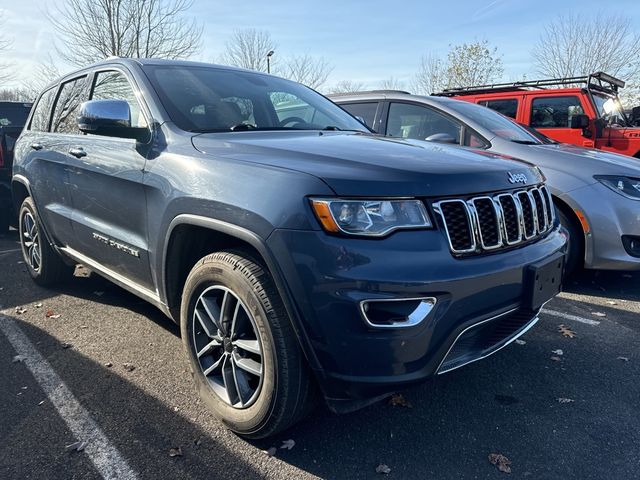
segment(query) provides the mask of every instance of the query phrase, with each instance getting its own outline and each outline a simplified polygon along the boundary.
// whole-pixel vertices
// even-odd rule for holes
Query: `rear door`
[[[66,130],[74,111],[74,105],[78,105],[83,91],[85,77],[80,77],[63,83],[60,87],[51,88],[43,93],[36,104],[31,120],[17,144],[15,154],[20,156],[20,166],[15,173],[26,176],[30,183],[31,192],[40,216],[47,232],[55,243],[62,246],[67,245],[72,236],[71,221],[71,200],[68,186],[67,153],[69,139]]]
[[[69,146],[69,157],[71,193],[74,211],[72,216],[74,236],[71,246],[76,251],[116,273],[147,287],[151,286],[148,245],[145,189],[142,183],[148,145],[143,145],[133,139],[84,134],[76,131]],[[148,115],[144,112],[133,85],[125,70],[113,69],[97,71],[90,81],[90,100],[126,100],[129,104],[131,115],[131,127],[148,127]]]

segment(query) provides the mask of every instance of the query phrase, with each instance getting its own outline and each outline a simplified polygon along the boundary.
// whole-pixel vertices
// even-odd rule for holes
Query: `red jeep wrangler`
[[[625,82],[602,72],[597,72],[588,76],[486,85],[471,87],[447,89],[437,95],[454,97],[486,106],[515,119],[519,123],[535,128],[545,135],[561,143],[569,143],[585,147],[595,148],[640,158],[640,107],[632,108],[630,118],[625,114],[618,97],[618,89],[624,87]]]

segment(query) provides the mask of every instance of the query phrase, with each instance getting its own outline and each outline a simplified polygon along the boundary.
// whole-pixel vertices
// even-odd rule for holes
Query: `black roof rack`
[[[581,76],[551,79],[512,82],[446,89],[439,93],[433,94],[439,96],[471,95],[476,93],[497,92],[507,92],[534,89],[543,89],[565,85],[585,84],[588,89],[595,90],[614,95],[618,93],[618,88],[624,88],[625,82],[603,72],[597,72],[587,76]]]
[[[338,96],[342,95],[346,96],[350,95],[379,94],[404,94],[411,95],[411,92],[406,91],[402,90],[388,89],[374,89],[376,90],[357,91],[351,92],[347,92],[333,93],[329,95],[334,96]]]

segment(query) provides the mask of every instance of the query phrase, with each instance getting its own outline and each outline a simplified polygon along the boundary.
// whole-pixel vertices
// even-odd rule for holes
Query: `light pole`
[[[267,60],[267,70],[269,74],[270,72],[270,61],[273,54],[275,53],[274,50],[270,50],[267,54],[266,56]]]

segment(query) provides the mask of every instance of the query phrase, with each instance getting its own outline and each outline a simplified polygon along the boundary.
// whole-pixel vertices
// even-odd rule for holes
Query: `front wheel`
[[[242,254],[231,252],[219,252],[207,256],[198,261],[187,278],[183,292],[181,310],[181,330],[183,342],[197,388],[204,402],[229,429],[248,438],[264,438],[287,428],[305,413],[310,402],[312,383],[306,363],[287,314],[270,275],[263,267]]]
[[[583,267],[583,256],[584,234],[577,221],[576,221],[569,217],[559,208],[556,209],[561,225],[569,232],[568,247],[565,263],[565,276],[568,277],[577,272]]]

